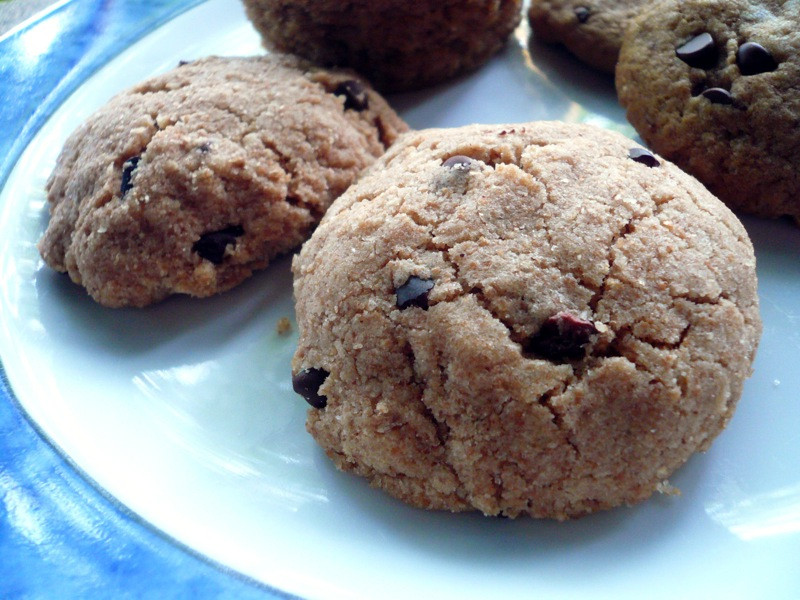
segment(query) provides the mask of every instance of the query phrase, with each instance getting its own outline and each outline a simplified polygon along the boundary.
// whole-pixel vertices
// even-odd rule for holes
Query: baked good
[[[184,65],[120,93],[94,114],[68,138],[46,187],[52,217],[38,247],[47,265],[66,273],[100,303],[112,307],[148,305],[174,293],[207,296],[232,288],[278,255],[302,243],[334,198],[344,191],[365,167],[375,160],[406,126],[379,95],[353,74],[319,70],[293,57],[272,55],[247,58],[210,57]]]
[[[532,0],[528,14],[529,20],[537,39],[549,43],[560,43],[581,60],[596,68],[613,74],[618,57],[623,35],[627,27],[645,6],[653,3],[645,0]]]
[[[267,47],[300,55],[322,65],[350,67],[362,73],[381,91],[400,91],[425,87],[477,68],[501,48],[521,18],[521,0],[448,0],[408,2],[404,0],[356,0],[343,3],[336,0],[243,0],[248,16],[262,36]]]
[[[636,20],[625,37],[616,74],[617,91],[629,119],[648,145],[700,179],[711,191],[735,210],[766,217],[787,215],[800,219],[800,97],[800,1],[703,0],[667,0],[651,7]]]
[[[694,451],[705,450],[731,417],[755,353],[760,330],[753,249],[745,230],[732,213],[693,178],[619,134],[585,125],[543,122],[408,132],[333,205],[293,263],[299,344],[292,363],[294,388],[311,403],[306,427],[339,468],[357,473],[393,495],[419,507],[457,511],[477,509],[488,515],[568,518],[648,498]]]

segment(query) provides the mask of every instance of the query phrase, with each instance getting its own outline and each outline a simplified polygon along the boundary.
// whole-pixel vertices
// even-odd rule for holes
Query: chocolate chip
[[[652,168],[660,166],[660,163],[654,155],[646,149],[636,147],[629,150],[629,158],[637,162]]]
[[[455,155],[445,160],[442,164],[443,167],[448,168],[456,168],[466,170],[470,169],[473,161],[470,157],[462,155]]]
[[[740,46],[737,52],[736,58],[741,74],[746,76],[759,74],[776,70],[778,65],[770,52],[758,43],[750,42],[746,42]]]
[[[211,144],[207,142],[205,142],[198,146],[198,150],[202,153],[206,153],[210,151],[211,149]]]
[[[132,179],[133,174],[137,167],[140,160],[140,156],[135,156],[130,158],[123,163],[120,191],[121,196],[124,197],[129,190],[133,188]]]
[[[420,278],[416,276],[411,276],[405,283],[396,289],[396,304],[398,308],[402,310],[414,306],[427,310],[429,305],[428,300],[429,293],[433,288],[435,284],[433,280],[428,280]]]
[[[344,108],[354,110],[360,112],[368,108],[368,95],[365,86],[360,82],[356,80],[346,80],[338,85],[333,92],[336,96],[345,96]]]
[[[586,23],[591,15],[591,11],[589,7],[583,6],[579,6],[574,8],[574,13],[579,23],[583,24]]]
[[[733,103],[733,99],[730,92],[722,88],[709,88],[702,93],[702,96],[709,100],[711,102],[715,104],[729,105]]]
[[[706,32],[695,37],[676,49],[676,55],[687,64],[692,67],[702,69],[710,69],[716,65],[718,61],[718,54],[715,42],[710,34]]]
[[[197,253],[204,259],[208,260],[214,264],[221,264],[223,260],[227,246],[236,243],[236,238],[244,235],[244,230],[240,225],[236,225],[217,231],[203,234],[198,241],[193,244],[192,250]]]
[[[544,321],[538,332],[529,338],[525,346],[526,351],[533,353],[550,360],[576,360],[582,358],[585,353],[584,346],[589,343],[591,336],[597,333],[595,325],[590,321],[576,317],[567,312],[560,312]]]
[[[179,60],[178,65],[178,67],[181,67],[189,64],[193,61],[185,60]]]
[[[322,409],[326,407],[327,403],[327,397],[319,394],[319,389],[329,375],[328,371],[318,368],[309,368],[292,375],[292,383],[294,391],[303,397],[313,408]]]

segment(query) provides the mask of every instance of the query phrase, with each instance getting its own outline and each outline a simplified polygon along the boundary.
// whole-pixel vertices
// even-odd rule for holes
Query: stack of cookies
[[[428,87],[479,67],[501,48],[522,17],[520,0],[413,2],[388,0],[341,3],[300,0],[244,0],[248,15],[273,53],[260,57],[200,59],[142,83],[112,100],[69,137],[47,186],[52,220],[38,246],[48,266],[65,271],[104,306],[144,306],[174,294],[206,296],[228,290],[273,259],[305,242],[292,263],[299,339],[292,366],[292,386],[311,406],[306,427],[335,464],[414,506],[515,517],[521,515],[565,519],[641,500],[669,487],[666,479],[695,452],[705,450],[729,421],[749,374],[761,331],[753,248],[746,232],[730,210],[684,167],[735,208],[770,216],[800,214],[792,197],[797,188],[795,131],[768,144],[765,131],[785,130],[798,108],[779,104],[797,78],[797,3],[709,2],[659,2],[657,11],[644,2],[533,2],[529,14],[536,36],[565,44],[596,67],[617,71],[620,98],[641,135],[660,155],[618,134],[590,126],[545,122],[410,131],[379,92]]]

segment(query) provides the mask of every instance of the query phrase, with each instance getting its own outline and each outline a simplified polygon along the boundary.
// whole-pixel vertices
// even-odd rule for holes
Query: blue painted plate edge
[[[292,597],[287,594],[254,581],[200,555],[146,523],[103,490],[64,455],[28,417],[16,398],[0,361],[0,563],[0,598],[74,598],[97,597],[222,598],[263,599]],[[201,4],[203,0],[63,0],[0,38],[0,97],[3,107],[0,117],[0,189],[32,138],[61,103],[100,67],[140,38],[190,8]],[[34,57],[26,53],[25,41],[41,34],[44,28],[51,28],[49,46]],[[52,35],[53,22],[59,26]]]

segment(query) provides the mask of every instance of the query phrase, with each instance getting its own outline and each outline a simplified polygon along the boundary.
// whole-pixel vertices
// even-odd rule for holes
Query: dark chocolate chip
[[[205,142],[198,146],[198,150],[202,153],[206,153],[210,151],[211,149],[211,144],[207,142]]]
[[[597,333],[595,325],[590,321],[576,317],[567,312],[560,312],[544,321],[538,332],[529,338],[525,346],[526,351],[533,353],[550,360],[576,360],[582,358],[585,353],[585,345],[589,343],[591,336]]]
[[[319,389],[325,381],[329,375],[328,371],[318,368],[309,368],[292,375],[292,383],[294,391],[303,397],[313,408],[322,409],[326,407],[327,403],[327,397],[319,394]]]
[[[695,37],[676,49],[676,55],[687,64],[692,67],[702,69],[712,69],[717,63],[719,58],[716,45],[711,35],[706,32]]]
[[[636,147],[629,150],[629,158],[636,162],[640,163],[652,168],[660,166],[660,163],[654,155],[646,149]]]
[[[411,276],[405,283],[396,289],[396,304],[398,308],[402,310],[414,306],[427,310],[429,305],[428,300],[429,293],[433,288],[435,284],[433,280],[422,279],[416,276]]]
[[[462,155],[455,155],[445,160],[442,164],[443,167],[448,168],[456,168],[466,170],[470,169],[473,161],[470,157]]]
[[[579,23],[583,24],[586,23],[591,15],[591,11],[589,7],[583,6],[578,6],[574,8],[574,13]]]
[[[218,231],[205,233],[193,245],[192,250],[197,253],[203,258],[217,265],[222,263],[227,246],[236,243],[236,238],[244,234],[244,229],[239,225],[235,225]]]
[[[185,60],[179,60],[178,65],[178,67],[181,67],[191,63],[193,61]]]
[[[709,100],[711,102],[715,104],[729,105],[733,103],[733,99],[730,92],[722,88],[709,88],[702,93],[702,96]]]
[[[345,97],[344,108],[354,110],[360,112],[367,109],[369,104],[367,91],[364,85],[360,82],[356,80],[346,80],[338,85],[334,90],[335,95]]]
[[[140,156],[135,156],[130,158],[123,163],[120,191],[121,196],[124,197],[129,190],[133,188],[132,179],[133,174],[137,167],[140,160]]]
[[[746,76],[755,75],[776,70],[778,65],[770,52],[758,43],[750,42],[746,42],[740,46],[737,52],[736,58],[741,74]]]

